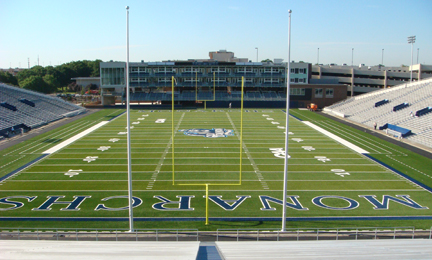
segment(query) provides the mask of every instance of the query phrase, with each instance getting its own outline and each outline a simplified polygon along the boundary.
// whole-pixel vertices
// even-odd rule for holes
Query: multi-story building
[[[333,64],[328,65],[312,65],[312,79],[337,79],[339,83],[349,86],[348,89],[351,95],[352,88],[354,94],[359,94],[374,91],[381,88],[385,88],[409,82],[411,78],[411,69],[412,71],[412,77],[414,81],[420,80],[426,78],[432,77],[432,65],[427,65],[419,64],[411,66],[401,67],[369,66],[362,64],[358,66],[350,66],[344,65],[340,66]]]
[[[170,103],[173,97],[177,104],[192,105],[205,101],[208,107],[227,107],[228,103],[232,103],[234,107],[240,105],[242,80],[244,81],[244,94],[243,99],[246,107],[284,107],[286,102],[286,71],[287,63],[282,62],[282,59],[275,59],[275,62],[242,62],[210,60],[199,60],[152,62],[129,62],[129,78],[131,90],[131,102],[160,101],[164,103]],[[305,107],[311,103],[315,103],[322,107],[346,98],[346,87],[336,83],[320,85],[310,84],[311,68],[311,63],[294,63],[290,63],[291,100],[291,107]],[[124,100],[125,94],[125,62],[103,62],[100,64],[102,105],[112,105],[119,96]],[[234,57],[233,53],[224,52],[222,56],[217,58],[223,60]],[[210,53],[210,57],[215,58],[214,53]],[[175,82],[173,89],[173,78]]]

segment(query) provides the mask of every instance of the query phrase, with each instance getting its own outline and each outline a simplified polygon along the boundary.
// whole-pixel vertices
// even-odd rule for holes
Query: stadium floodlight
[[[287,206],[286,208],[287,200],[287,190],[288,168],[288,144],[289,122],[289,106],[290,84],[290,44],[291,38],[290,40],[291,30],[291,16],[292,10],[288,10],[289,15],[288,34],[288,54],[287,71],[286,75],[287,81],[286,114],[286,126],[285,131],[286,129],[285,140],[285,150],[284,173],[283,190],[282,219],[282,227],[281,231],[284,232],[286,231],[286,216]]]
[[[412,74],[413,58],[413,44],[415,43],[416,37],[417,36],[412,36],[408,37],[408,43],[411,44],[411,60],[410,75],[410,82],[412,82]]]
[[[255,47],[255,48],[257,51],[257,56],[256,60],[258,63],[259,58],[258,60],[258,47]]]
[[[129,231],[132,232],[134,231],[133,224],[133,208],[132,185],[131,162],[131,144],[130,121],[130,98],[129,75],[129,6],[126,6],[127,18],[126,25],[127,23],[126,34],[126,62],[126,93],[127,101],[126,99],[127,115],[127,147],[128,169],[128,189],[129,211]]]

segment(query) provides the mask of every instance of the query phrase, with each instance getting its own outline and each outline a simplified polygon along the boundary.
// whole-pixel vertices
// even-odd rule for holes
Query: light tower
[[[408,43],[411,44],[411,60],[410,75],[410,82],[412,82],[412,74],[413,58],[413,44],[415,43],[416,37],[417,36],[412,36],[408,37]]]

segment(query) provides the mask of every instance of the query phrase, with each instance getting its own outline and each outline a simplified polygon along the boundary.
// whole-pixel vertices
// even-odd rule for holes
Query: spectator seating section
[[[41,126],[68,116],[73,116],[85,112],[84,108],[66,102],[59,98],[15,87],[0,83],[0,132],[4,134],[9,131],[14,127],[21,125],[31,128],[35,128]]]
[[[412,133],[407,139],[432,148],[432,113],[427,113],[431,111],[432,103],[432,78],[419,81],[400,85],[390,88],[379,90],[351,98],[335,104],[324,109],[326,111],[372,128],[375,122],[381,127],[386,124],[390,124],[411,130]],[[376,103],[385,99],[390,101],[380,106],[375,107]],[[401,104],[396,106],[391,106],[391,104]]]

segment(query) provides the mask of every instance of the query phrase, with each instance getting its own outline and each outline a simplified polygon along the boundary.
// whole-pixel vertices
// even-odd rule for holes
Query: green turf
[[[234,210],[225,210],[213,202],[209,202],[209,217],[281,217],[281,204],[269,202],[273,210],[262,210],[263,206],[260,195],[282,200],[284,160],[275,156],[269,148],[284,148],[284,130],[286,114],[280,109],[261,109],[244,111],[242,123],[240,110],[179,110],[174,113],[175,138],[171,140],[171,111],[132,110],[130,122],[138,122],[131,131],[133,185],[134,195],[144,202],[133,210],[136,218],[170,218],[174,217],[205,218],[205,184],[209,184],[209,195],[219,195],[230,204],[242,195],[250,196]],[[432,194],[395,173],[318,132],[294,118],[290,118],[289,140],[288,195],[297,197],[304,210],[288,208],[288,217],[423,216],[432,216]],[[114,209],[127,206],[127,199],[123,198],[102,201],[106,197],[127,195],[127,167],[126,144],[126,116],[122,115],[104,126],[20,172],[0,185],[0,198],[12,196],[38,196],[30,202],[23,198],[9,199],[24,203],[24,207],[14,210],[6,210],[11,204],[0,203],[0,217],[128,217],[128,210],[111,211],[94,209],[101,204]],[[431,160],[365,133],[354,129],[309,111],[291,110],[290,114],[313,123],[370,152],[371,156],[431,187],[432,181]],[[4,175],[39,156],[42,152],[98,123],[120,114],[121,110],[106,109],[17,145],[1,151],[0,176]],[[428,220],[360,221],[310,221],[289,222],[295,227],[370,226],[399,226],[404,223],[427,229]],[[199,221],[158,221],[152,222],[154,227],[168,228],[179,227],[206,230],[235,226],[248,228],[256,226],[270,228],[279,224],[272,221],[249,221],[233,222],[217,221],[215,225],[205,226]],[[373,205],[360,195],[375,195],[379,201],[384,196],[409,195],[411,199],[427,209],[416,209],[391,201],[387,210],[374,210]],[[349,198],[359,202],[358,208],[348,210],[323,209],[311,201],[316,197],[325,195]],[[58,201],[72,201],[74,196],[88,196],[75,211],[60,210],[68,204],[55,204],[47,211],[34,210],[43,204],[49,196],[66,196]],[[178,130],[224,128],[234,130],[235,135],[221,138],[207,138],[200,136],[187,136]],[[172,210],[157,210],[152,207],[162,201],[154,196],[160,196],[173,201],[178,201],[177,196],[191,196],[189,210],[177,210],[178,204],[165,205]],[[104,223],[96,222],[82,223],[81,227],[102,228],[127,227],[126,221]],[[330,207],[341,208],[350,206],[346,200],[325,198],[322,202]],[[27,227],[30,222],[18,221],[2,222],[3,227]],[[52,222],[52,226],[76,228],[75,222]],[[65,175],[68,170],[83,170],[73,177]],[[32,222],[35,226],[50,227],[49,222]],[[240,124],[243,123],[242,148],[240,144]],[[174,186],[172,169],[173,145],[174,149]],[[138,222],[137,226],[146,227],[148,222]],[[163,124],[154,123],[158,119],[167,119]],[[348,174],[341,176],[334,173],[342,170]],[[110,146],[106,151],[97,150],[102,146]],[[93,161],[85,161],[88,156],[95,157]],[[240,176],[240,147],[242,155]],[[113,138],[120,139],[112,143]],[[308,150],[309,145],[315,149]]]

